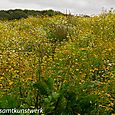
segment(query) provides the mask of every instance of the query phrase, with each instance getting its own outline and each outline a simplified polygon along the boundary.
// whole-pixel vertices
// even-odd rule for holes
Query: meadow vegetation
[[[6,21],[4,20],[0,21],[0,108],[19,108],[17,109],[26,108],[34,109],[37,108],[42,108],[45,115],[74,115],[78,114],[85,115],[110,115],[111,113],[115,113],[115,12],[106,12],[96,16],[91,17],[69,16],[58,15],[50,17],[46,16],[42,17],[29,17],[25,19]]]

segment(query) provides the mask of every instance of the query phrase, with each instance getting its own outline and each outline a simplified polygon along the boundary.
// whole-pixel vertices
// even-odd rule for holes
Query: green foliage
[[[34,83],[34,87],[38,89],[39,94],[41,97],[41,104],[44,109],[43,109],[45,114],[47,115],[52,114],[58,115],[58,114],[62,115],[69,114],[74,115],[78,112],[82,114],[87,113],[91,113],[95,108],[97,103],[96,101],[98,97],[97,96],[93,94],[91,95],[86,95],[88,94],[84,91],[77,92],[80,90],[84,90],[76,84],[74,86],[72,81],[68,83],[64,83],[59,86],[59,89],[55,89],[55,80],[51,79],[53,78],[48,78],[46,81],[45,78],[41,78],[41,81],[40,81],[35,84]],[[89,84],[87,87],[89,86],[90,88]],[[86,88],[86,87],[87,86],[83,87]]]
[[[6,12],[2,11],[0,11],[0,20],[4,20],[9,19],[10,15]]]
[[[8,109],[12,108],[16,108],[17,106],[17,102],[15,98],[11,96],[7,95],[6,95],[1,98],[0,99],[0,108],[4,108],[2,109],[6,108],[10,108]]]
[[[7,19],[11,20],[16,19],[27,18],[28,16],[25,12],[21,12],[23,11],[16,9],[18,10],[13,11],[9,11],[9,13],[10,17]]]
[[[32,16],[51,16],[60,15],[64,15],[64,14],[58,11],[50,10],[37,11],[33,10],[26,10],[17,9],[13,10],[1,10],[0,13],[0,20],[12,20],[26,18]]]
[[[48,39],[53,43],[60,42],[67,39],[68,32],[68,28],[66,26],[62,25],[54,24],[53,24],[49,25],[48,29],[49,28],[47,33],[48,35]]]

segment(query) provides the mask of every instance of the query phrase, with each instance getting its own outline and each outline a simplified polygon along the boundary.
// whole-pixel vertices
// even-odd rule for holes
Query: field
[[[0,21],[0,108],[15,108],[19,109],[26,108],[35,109],[42,108],[45,115],[75,115],[79,114],[84,115],[109,115],[115,112],[115,12],[109,12],[107,13],[103,13],[98,16],[90,17],[68,16],[70,15],[65,16],[59,15],[51,17],[43,16],[45,17],[30,17],[26,19],[15,20],[9,21]]]

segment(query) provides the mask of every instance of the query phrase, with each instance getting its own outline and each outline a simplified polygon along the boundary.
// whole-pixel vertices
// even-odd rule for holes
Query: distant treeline
[[[14,10],[1,10],[0,13],[0,20],[10,20],[17,19],[26,18],[30,16],[50,16],[59,15],[57,14],[66,15],[58,11],[50,10],[37,11],[35,10],[26,10],[16,9]]]

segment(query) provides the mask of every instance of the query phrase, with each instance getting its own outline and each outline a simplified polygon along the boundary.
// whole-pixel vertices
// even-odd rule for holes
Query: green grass
[[[98,16],[90,17],[64,16],[56,15],[58,16],[40,18],[32,17],[25,19],[10,21],[0,21],[0,91],[0,108],[38,108],[42,107],[43,111],[46,115],[50,114],[55,115],[74,115],[78,113],[83,114],[87,114],[108,115],[115,112],[115,71],[115,12],[109,12]]]

